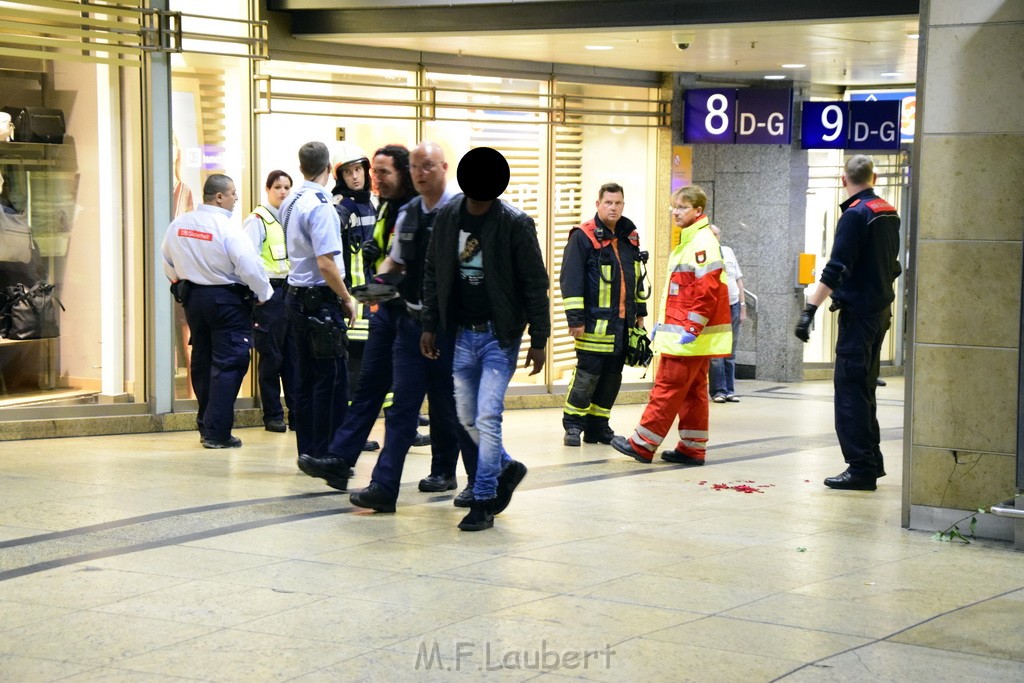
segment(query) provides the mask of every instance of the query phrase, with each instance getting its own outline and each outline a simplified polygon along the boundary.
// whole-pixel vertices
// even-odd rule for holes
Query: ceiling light
[[[879,75],[884,78],[894,78],[901,77],[903,74],[900,72],[883,72]]]
[[[906,34],[906,37],[911,40],[915,40],[919,39],[919,33],[915,32],[910,32]]]
[[[806,64],[798,63],[791,63],[787,64],[781,64],[781,68],[792,69],[797,69],[806,67]]]
[[[766,80],[782,80],[786,78],[784,75],[778,74],[771,74],[764,76],[765,81]]]
[[[613,48],[612,46],[604,45],[586,45],[584,49],[596,51],[601,51],[612,50]]]

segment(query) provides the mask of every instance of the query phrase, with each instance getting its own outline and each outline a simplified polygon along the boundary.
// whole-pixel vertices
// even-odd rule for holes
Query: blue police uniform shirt
[[[183,214],[172,221],[165,233],[161,248],[165,274],[170,281],[186,280],[201,285],[218,285],[241,284],[248,286],[261,302],[269,300],[274,292],[266,275],[259,255],[249,238],[241,228],[231,223],[232,212],[214,205],[202,204],[196,210]]]
[[[428,211],[424,206],[422,196],[416,196],[401,208],[395,224],[395,231],[396,239],[393,242],[389,256],[395,262],[402,265],[406,265],[402,247],[402,241],[396,238],[402,232],[415,232],[419,226],[419,214],[426,216],[434,215],[459,193],[458,191],[450,186],[446,186],[440,198],[433,208]],[[413,216],[408,215],[410,211],[415,212]]]
[[[306,179],[298,190],[287,197],[278,210],[279,219],[284,227],[290,268],[288,281],[291,286],[306,287],[327,285],[317,264],[317,256],[330,255],[335,258],[343,278],[345,274],[343,260],[339,258],[342,248],[339,217],[326,188]]]

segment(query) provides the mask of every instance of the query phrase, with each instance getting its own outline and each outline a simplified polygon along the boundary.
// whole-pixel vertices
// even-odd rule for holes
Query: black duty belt
[[[278,289],[287,286],[287,278],[270,278],[269,281],[271,285],[274,289]]]
[[[192,281],[188,281],[189,287],[195,289],[217,288],[221,289],[225,289],[234,293],[243,298],[251,297],[251,293],[249,288],[247,285],[235,283],[229,284],[223,284],[211,285],[199,284]]]
[[[291,294],[297,297],[303,297],[308,290],[318,290],[324,298],[325,301],[329,301],[338,299],[337,295],[330,287],[325,285],[310,287],[302,287],[289,285],[287,291]]]

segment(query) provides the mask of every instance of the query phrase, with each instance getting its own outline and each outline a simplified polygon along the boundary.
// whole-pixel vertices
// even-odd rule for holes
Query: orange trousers
[[[643,414],[640,425],[630,438],[634,450],[640,454],[651,458],[668,435],[674,421],[678,420],[679,440],[675,448],[678,452],[693,458],[704,458],[708,436],[709,414],[708,379],[710,357],[698,357],[662,355],[649,402]]]

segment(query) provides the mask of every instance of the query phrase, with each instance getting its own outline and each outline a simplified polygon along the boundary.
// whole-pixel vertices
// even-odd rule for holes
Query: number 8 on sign
[[[686,144],[703,143],[733,144],[735,140],[736,89],[695,89],[685,91],[684,100],[683,139]]]

